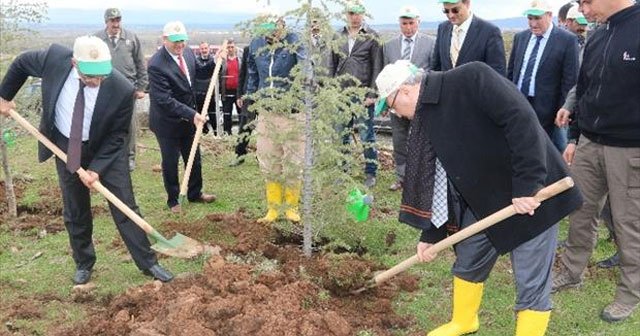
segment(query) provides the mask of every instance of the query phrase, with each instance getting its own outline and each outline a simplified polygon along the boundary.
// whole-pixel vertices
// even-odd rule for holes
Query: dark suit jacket
[[[195,90],[196,76],[210,74],[214,64],[213,56],[207,63],[197,62],[193,51],[189,48],[184,48],[183,57],[188,70],[192,85],[190,85],[188,80],[165,48],[161,47],[151,58],[148,65],[150,88],[149,92],[150,98],[150,128],[157,136],[166,137],[181,137],[190,136],[195,133],[195,126],[192,121],[197,111]]]
[[[579,48],[578,41],[575,35],[554,25],[540,60],[535,79],[535,97],[531,102],[542,126],[548,133],[553,130],[555,116],[558,109],[562,107],[569,91],[576,84],[579,66]],[[517,85],[523,65],[526,49],[531,37],[531,30],[525,30],[515,35],[511,54],[509,60],[507,78]]]
[[[134,87],[121,73],[114,69],[112,73],[101,83],[90,128],[88,144],[92,159],[87,169],[94,171],[100,175],[116,160],[118,153],[126,149],[125,139],[128,133],[134,105]],[[72,50],[60,45],[54,44],[44,50],[24,52],[11,65],[0,86],[0,96],[7,100],[12,100],[29,76],[42,78],[42,102],[43,112],[40,124],[40,132],[51,140],[55,130],[55,106],[63,86],[72,68]],[[39,144],[39,158],[40,162],[47,160],[53,153],[42,144]],[[67,148],[61,148],[64,152]]]
[[[485,63],[497,71],[500,75],[506,75],[506,59],[503,39],[500,29],[496,26],[474,15],[462,47],[459,54],[456,66],[475,61],[480,61]],[[448,20],[439,25],[436,40],[436,45],[431,64],[433,70],[440,71],[451,70],[453,66],[450,55],[451,41],[451,37],[453,26]]]
[[[408,143],[409,147],[407,174],[420,173],[420,137],[428,137],[450,180],[468,204],[476,218],[481,219],[512,203],[512,198],[532,196],[541,188],[569,175],[567,168],[559,153],[536,121],[536,116],[530,105],[514,85],[481,62],[474,62],[446,72],[429,72],[422,86]],[[546,201],[536,210],[534,216],[516,215],[487,229],[488,238],[500,253],[505,253],[543,232],[580,206],[582,198],[578,188],[574,188]],[[443,226],[439,229],[430,229],[436,237],[447,229]],[[410,191],[405,189],[404,199]]]

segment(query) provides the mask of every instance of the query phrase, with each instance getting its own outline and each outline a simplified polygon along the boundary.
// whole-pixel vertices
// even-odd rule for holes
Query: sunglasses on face
[[[459,7],[455,7],[450,9],[445,8],[443,9],[443,13],[446,14],[452,13],[454,14],[458,14],[460,12],[460,8]]]

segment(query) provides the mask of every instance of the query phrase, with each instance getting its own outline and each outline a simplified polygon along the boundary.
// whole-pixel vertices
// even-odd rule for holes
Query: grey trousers
[[[558,225],[554,225],[544,232],[519,246],[510,253],[510,257],[516,285],[516,303],[514,309],[519,311],[528,309],[538,311],[548,311],[552,309],[551,294],[551,274],[557,240]],[[477,283],[486,281],[499,255],[486,235],[484,231],[462,241],[454,246],[456,257],[452,270],[453,275],[464,280]],[[476,222],[477,220],[462,198],[454,191],[452,197],[454,214],[458,222],[464,228]]]
[[[571,169],[576,183],[582,191],[584,198],[583,206],[569,216],[570,226],[565,251],[560,260],[573,278],[579,278],[587,265],[597,241],[597,216],[602,207],[608,193],[612,213],[614,230],[620,256],[620,281],[616,290],[615,301],[623,304],[634,305],[640,302],[640,147],[628,148],[604,146],[590,141],[585,137],[581,137]]]
[[[132,117],[128,135],[126,139],[128,146],[128,154],[129,162],[135,162],[137,139],[137,133],[139,128],[138,121],[138,117],[143,104],[143,99],[136,99],[134,103],[134,109]]]

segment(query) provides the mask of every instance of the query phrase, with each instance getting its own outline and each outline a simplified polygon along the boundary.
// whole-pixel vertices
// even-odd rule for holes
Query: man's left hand
[[[512,199],[512,203],[517,214],[525,214],[534,215],[534,210],[538,208],[541,204],[533,197],[521,197]]]
[[[94,190],[93,186],[93,182],[94,183],[99,180],[99,175],[95,172],[90,170],[86,170],[86,174],[79,174],[79,176],[82,182],[85,186],[91,190]]]
[[[366,99],[365,97],[364,106],[367,107],[368,107],[374,104],[375,104],[376,100],[377,99],[373,98],[367,97]]]

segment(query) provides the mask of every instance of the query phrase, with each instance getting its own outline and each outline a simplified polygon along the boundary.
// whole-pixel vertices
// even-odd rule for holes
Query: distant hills
[[[170,21],[179,20],[185,23],[189,29],[216,30],[233,30],[236,24],[252,18],[245,13],[217,13],[185,11],[154,10],[151,16],[148,11],[138,10],[129,10],[125,13],[124,22],[125,26],[132,29],[145,30],[160,30],[165,23]],[[49,20],[37,26],[38,29],[62,29],[71,25],[75,28],[82,28],[89,31],[103,27],[103,10],[96,10],[50,8],[48,14]],[[517,30],[527,28],[527,20],[523,17],[492,20],[497,26],[504,30]],[[382,30],[390,30],[397,29],[397,23],[379,24],[374,23],[373,27]],[[420,25],[424,29],[436,29],[440,21],[424,22]]]

